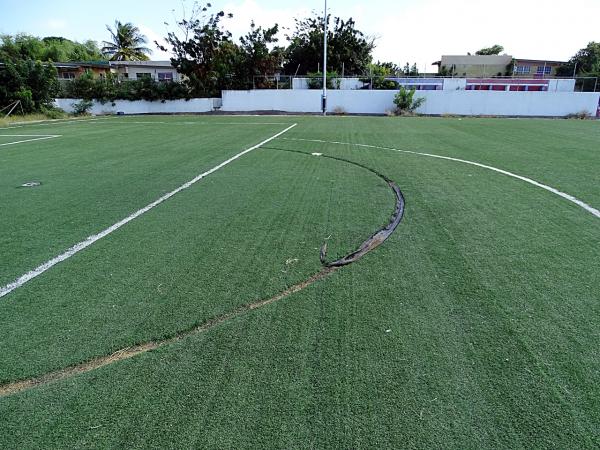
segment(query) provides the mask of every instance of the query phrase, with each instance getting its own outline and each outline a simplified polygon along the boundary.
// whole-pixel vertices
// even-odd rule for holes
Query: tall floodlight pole
[[[324,26],[323,24],[324,32],[324,47],[323,70],[323,83],[322,106],[322,112],[325,117],[327,110],[327,55],[328,29],[327,0],[325,0],[324,13]]]

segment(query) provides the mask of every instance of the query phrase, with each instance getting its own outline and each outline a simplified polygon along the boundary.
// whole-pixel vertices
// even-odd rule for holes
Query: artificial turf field
[[[0,130],[0,289],[83,240],[104,230],[212,168],[296,124],[284,134],[243,155],[0,298],[0,393],[0,448],[588,448],[600,447],[600,218],[579,205],[525,181],[463,162],[392,150],[403,150],[467,160],[515,173],[565,192],[594,208],[600,207],[600,121],[411,118],[150,116],[44,123]],[[344,159],[374,170],[397,182],[406,200],[404,220],[386,242],[359,260],[279,300],[250,309],[243,307],[271,298],[322,271],[319,249],[327,241],[329,261],[347,254],[388,221],[394,208],[394,192],[369,170],[328,156]],[[44,377],[100,359],[105,365],[47,383]],[[119,356],[149,343],[158,347],[120,360]],[[9,391],[20,380],[39,380],[22,390]],[[41,181],[39,187],[18,187],[29,181]],[[7,145],[39,136],[56,137]]]

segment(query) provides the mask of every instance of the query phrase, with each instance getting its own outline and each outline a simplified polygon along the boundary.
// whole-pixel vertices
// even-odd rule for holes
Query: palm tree
[[[101,50],[105,56],[109,56],[111,61],[141,61],[149,59],[147,55],[152,51],[143,45],[147,43],[147,38],[141,34],[140,30],[131,23],[122,23],[116,19],[115,24],[114,31],[107,24],[107,29],[111,35],[111,41],[103,41],[104,46]]]

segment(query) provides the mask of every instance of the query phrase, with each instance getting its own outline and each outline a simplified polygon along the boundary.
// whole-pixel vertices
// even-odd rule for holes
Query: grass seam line
[[[320,140],[316,139],[282,138],[285,140],[310,142],[352,146],[393,151],[410,154],[429,157],[446,160],[453,161],[475,166],[486,169],[515,178],[545,190],[561,197],[573,203],[582,208],[596,217],[600,219],[600,210],[599,210],[571,195],[527,177],[516,174],[502,169],[476,162],[457,158],[433,154],[400,149],[389,147],[378,146],[367,144],[363,144]]]
[[[100,357],[37,377],[23,380],[15,381],[0,385],[0,398],[8,396],[40,386],[45,385],[89,372],[120,361],[126,360],[180,341],[191,336],[206,332],[219,325],[230,320],[288,297],[304,289],[336,272],[340,267],[325,267],[306,280],[296,284],[277,294],[272,297],[241,306],[228,313],[223,314],[170,337],[159,341],[149,341],[118,350],[109,355]]]
[[[54,266],[80,252],[94,243],[110,234],[154,208],[178,193],[190,187],[202,179],[227,165],[248,153],[259,148],[284,134],[296,126],[296,122],[282,131],[243,151],[237,154],[209,170],[198,175],[194,178],[172,191],[164,195],[148,205],[109,227],[99,233],[90,236],[84,240],[72,246],[64,252],[23,275],[8,285],[0,287],[0,299],[48,270]]]

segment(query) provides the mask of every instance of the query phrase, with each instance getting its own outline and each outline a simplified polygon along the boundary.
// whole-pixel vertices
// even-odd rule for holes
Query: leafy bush
[[[573,113],[566,116],[566,118],[571,119],[585,120],[590,119],[592,118],[590,114],[586,111],[585,110],[577,113]]]
[[[425,98],[420,98],[414,99],[415,89],[408,90],[402,85],[400,89],[396,95],[394,99],[394,103],[396,106],[396,110],[397,114],[402,115],[412,114],[418,108],[425,102]]]
[[[81,101],[71,104],[74,109],[74,113],[76,116],[80,116],[89,114],[89,112],[93,105],[93,102],[90,100],[79,100]]]
[[[323,72],[315,72],[313,73],[308,73],[307,75],[308,79],[307,83],[309,89],[323,89]],[[341,81],[337,72],[327,72],[327,89],[340,89]]]
[[[119,81],[114,75],[110,74],[104,78],[95,78],[92,73],[87,73],[78,78],[68,83],[62,94],[65,98],[73,98],[89,100],[96,100],[102,103],[111,102],[115,100],[138,100],[159,101],[191,98],[191,93],[188,87],[182,83],[172,82],[158,82],[151,79],[144,79],[128,81]]]
[[[49,65],[45,65],[40,62],[28,61],[15,61],[17,62],[6,61],[0,68],[0,105],[4,106],[15,101],[20,100],[25,113],[40,112],[42,108],[51,106],[58,88],[57,73],[55,68]]]
[[[51,119],[61,119],[67,117],[67,115],[62,109],[54,107],[45,107],[41,109],[41,112],[46,118]]]
[[[366,77],[360,78],[360,80],[363,84],[363,86],[361,89],[386,90],[396,90],[399,88],[399,84],[394,80],[389,79],[382,76]]]

